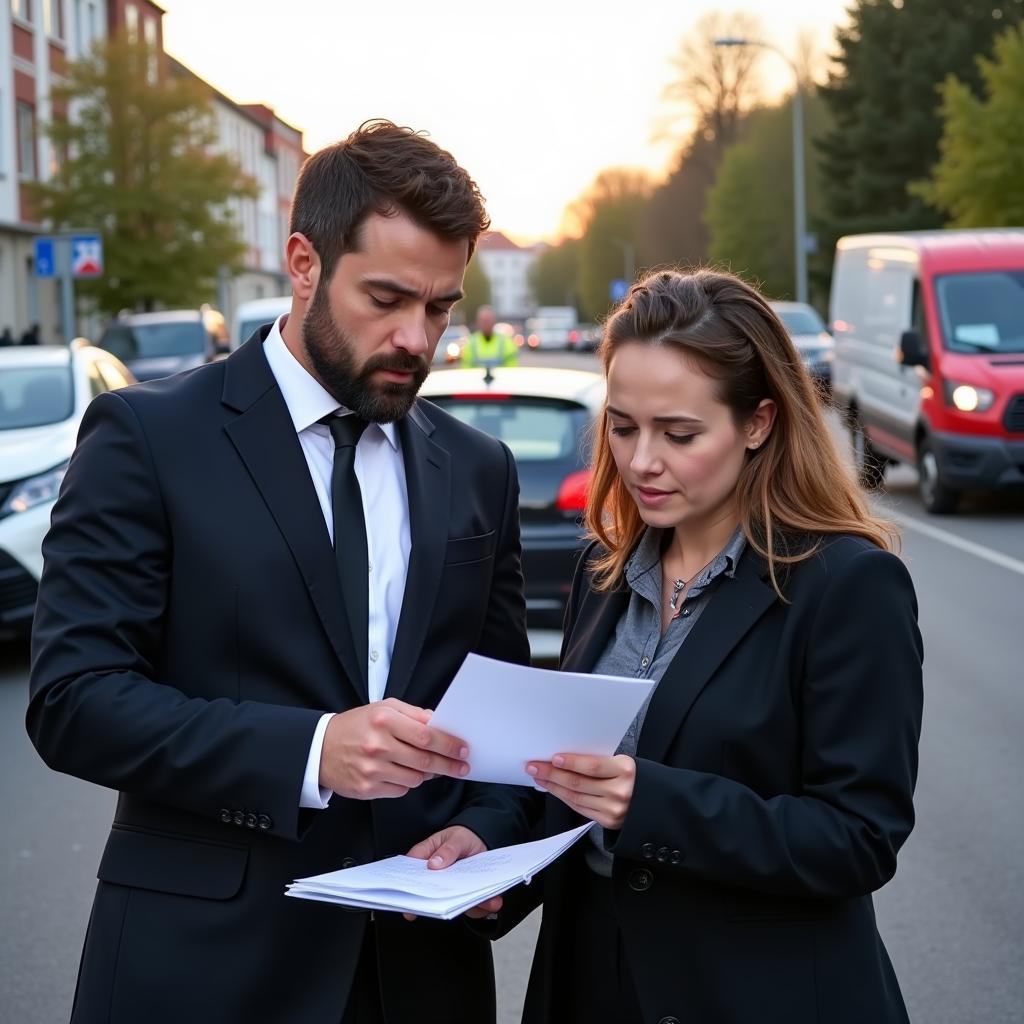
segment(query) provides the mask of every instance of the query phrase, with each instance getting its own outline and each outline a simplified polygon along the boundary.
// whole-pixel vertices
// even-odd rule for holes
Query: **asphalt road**
[[[1024,1021],[1024,964],[1020,940],[1024,927],[1024,804],[1019,793],[1024,772],[1024,501],[976,501],[955,517],[928,517],[914,496],[914,473],[901,469],[893,472],[878,505],[895,516],[903,531],[903,553],[915,581],[926,648],[926,703],[916,829],[904,850],[896,877],[876,898],[880,928],[892,955],[913,1020],[922,1024],[1000,1024]],[[23,730],[28,655],[23,644],[0,648],[0,969],[0,1022],[51,1024],[67,1020],[98,860],[114,804],[111,793],[50,772],[37,758]],[[535,916],[497,946],[500,1024],[517,1022],[537,923]],[[593,356],[529,355],[530,362],[594,367]]]

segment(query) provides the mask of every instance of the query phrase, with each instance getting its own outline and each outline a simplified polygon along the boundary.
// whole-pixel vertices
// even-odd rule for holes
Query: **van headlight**
[[[23,480],[16,484],[0,509],[0,516],[6,516],[15,513],[24,512],[36,506],[56,500],[70,460],[67,460],[54,468],[35,476]]]
[[[947,380],[945,384],[946,402],[962,412],[983,412],[991,408],[995,400],[995,394],[988,389]]]

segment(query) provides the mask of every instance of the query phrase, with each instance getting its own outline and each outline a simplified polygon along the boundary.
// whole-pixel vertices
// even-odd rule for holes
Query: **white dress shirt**
[[[407,485],[399,435],[395,424],[369,424],[356,446],[354,468],[360,486],[366,529],[369,568],[367,657],[369,701],[383,700],[405,588],[411,544]],[[265,354],[286,404],[306,460],[328,532],[333,541],[331,486],[335,446],[329,427],[317,421],[334,412],[348,413],[293,356],[280,333],[282,318],[275,323],[264,343]],[[332,793],[319,786],[319,769],[324,733],[332,714],[324,714],[316,727],[307,764],[299,806],[323,810]]]

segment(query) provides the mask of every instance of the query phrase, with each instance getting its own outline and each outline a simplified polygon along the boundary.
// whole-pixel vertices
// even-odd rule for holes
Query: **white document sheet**
[[[300,879],[289,886],[285,895],[367,909],[402,912],[442,919],[452,919],[482,902],[532,878],[580,838],[594,823],[588,823],[578,828],[547,839],[496,849],[460,861],[445,870],[429,870],[426,861],[403,856],[392,857],[372,863]]]
[[[463,739],[469,747],[469,780],[531,786],[534,782],[524,769],[528,760],[550,760],[555,753],[612,754],[654,686],[654,681],[581,673],[569,673],[510,664],[469,653],[434,713],[429,725]]]

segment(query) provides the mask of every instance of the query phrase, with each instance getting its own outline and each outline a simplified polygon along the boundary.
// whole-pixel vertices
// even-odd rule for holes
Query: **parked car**
[[[832,391],[849,424],[858,472],[866,486],[880,486],[887,462],[904,462],[918,466],[920,498],[928,512],[954,512],[961,492],[1024,487],[1024,229],[977,229],[848,236],[837,242],[829,313],[836,342]]]
[[[574,307],[549,306],[537,308],[536,314],[526,320],[525,329],[528,347],[532,348],[565,350],[570,348],[570,333],[577,327],[577,313]]]
[[[584,546],[580,517],[585,504],[590,474],[588,466],[588,434],[604,402],[605,386],[603,375],[584,371],[539,367],[516,367],[490,370],[490,383],[482,369],[446,370],[430,374],[419,394],[461,420],[504,441],[516,460],[520,485],[520,513],[528,623],[531,628],[560,629],[576,562]]]
[[[251,337],[260,327],[273,322],[291,310],[292,297],[288,295],[250,300],[239,304],[235,313],[231,344],[232,349],[237,348]]]
[[[155,379],[196,367],[229,353],[229,337],[225,319],[220,312],[207,305],[195,310],[180,310],[122,315],[108,325],[96,344],[121,360],[140,381]]]
[[[815,308],[807,303],[779,301],[769,304],[785,327],[820,394],[826,400],[831,397],[832,365],[834,357],[834,341],[825,324]]]
[[[568,338],[568,346],[570,350],[577,351],[592,352],[598,349],[602,336],[602,332],[599,325],[591,323],[583,323],[570,330]]]
[[[458,363],[461,358],[463,349],[470,334],[469,329],[463,325],[452,324],[447,327],[443,333],[434,352],[432,362],[434,366]]]
[[[50,514],[76,441],[81,418],[91,399],[104,391],[115,390],[135,381],[128,369],[109,353],[90,346],[80,339],[67,346],[0,348],[0,637],[8,638],[26,629],[32,618],[42,566],[41,543],[49,526]]]

